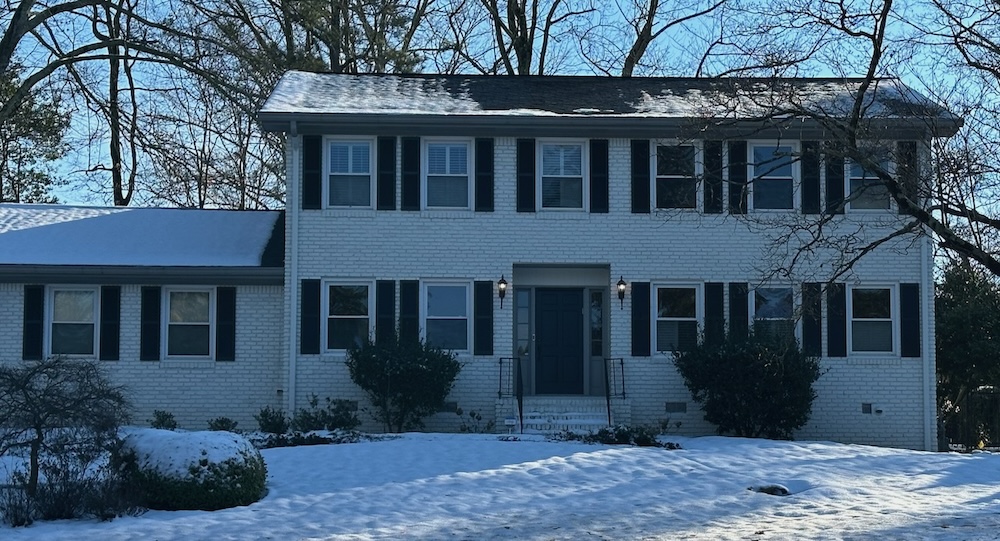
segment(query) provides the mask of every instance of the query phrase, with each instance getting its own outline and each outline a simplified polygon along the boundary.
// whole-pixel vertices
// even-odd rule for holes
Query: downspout
[[[299,199],[301,152],[301,138],[297,132],[297,123],[292,120],[288,140],[286,179],[286,213],[289,230],[289,239],[286,252],[287,258],[289,280],[286,284],[286,292],[289,302],[287,345],[288,349],[288,391],[286,412],[294,412],[297,387],[297,338],[299,296],[298,279],[298,237],[300,205]]]
[[[931,262],[932,252],[930,246],[931,238],[929,232],[925,231],[924,239],[921,245],[921,280],[922,302],[921,311],[925,315],[921,318],[922,332],[921,331],[925,413],[924,417],[924,448],[928,451],[937,451],[937,444],[935,436],[936,430],[936,374],[932,368],[935,356],[931,339],[931,333],[933,329],[931,316],[933,308],[931,302],[934,297],[933,280],[931,274]]]

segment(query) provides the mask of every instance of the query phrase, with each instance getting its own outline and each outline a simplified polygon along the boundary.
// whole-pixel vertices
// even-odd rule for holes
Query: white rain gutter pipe
[[[302,140],[297,131],[297,124],[292,121],[288,139],[289,147],[286,153],[286,225],[289,229],[289,240],[286,250],[286,259],[289,279],[285,285],[285,293],[289,300],[287,346],[288,361],[287,412],[295,412],[295,400],[297,388],[297,319],[299,302],[298,293],[298,250],[300,171]]]

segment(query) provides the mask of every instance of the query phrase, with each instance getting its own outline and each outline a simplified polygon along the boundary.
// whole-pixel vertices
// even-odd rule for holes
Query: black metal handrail
[[[612,397],[626,399],[625,381],[624,358],[612,358],[604,357],[605,369],[605,392],[609,426],[612,422],[611,405]]]
[[[519,432],[523,432],[523,410],[524,390],[521,361],[518,357],[501,357],[499,360],[499,379],[498,398],[502,399],[506,397],[510,397],[515,398],[518,409]]]

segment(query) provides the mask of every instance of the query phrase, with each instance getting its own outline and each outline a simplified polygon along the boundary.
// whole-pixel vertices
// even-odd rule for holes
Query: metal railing
[[[612,408],[611,403],[612,397],[626,399],[625,382],[624,358],[612,358],[604,357],[605,371],[605,390],[608,424],[612,425]]]
[[[523,432],[523,412],[524,390],[521,362],[519,358],[513,357],[501,357],[499,360],[499,380],[498,399],[502,399],[506,397],[512,397],[516,399],[517,407],[519,432]]]

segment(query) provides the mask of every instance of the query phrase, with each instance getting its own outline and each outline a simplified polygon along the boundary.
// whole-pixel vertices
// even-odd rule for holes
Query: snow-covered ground
[[[818,442],[780,442],[717,437],[669,439],[681,443],[683,450],[590,445],[522,437],[520,441],[502,441],[491,435],[408,434],[398,439],[350,444],[271,449],[263,452],[269,468],[269,495],[251,506],[212,512],[152,512],[107,523],[84,521],[43,522],[19,530],[0,525],[0,540],[116,540],[327,539],[568,539],[941,539],[972,540],[1000,538],[1000,455],[928,453]],[[747,487],[772,483],[786,486],[793,494],[782,497],[750,491]]]

